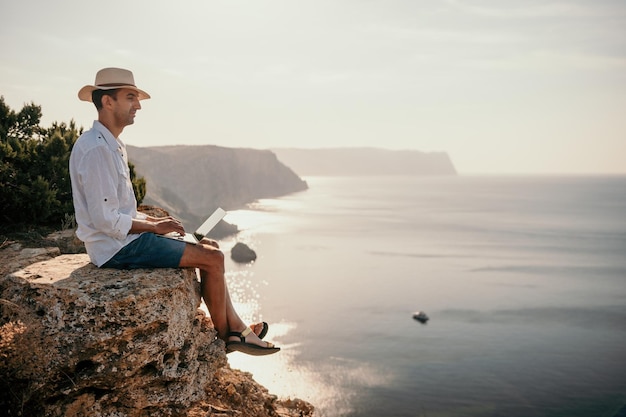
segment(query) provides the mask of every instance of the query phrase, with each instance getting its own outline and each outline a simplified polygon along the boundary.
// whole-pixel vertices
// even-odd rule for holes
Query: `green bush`
[[[17,113],[5,104],[4,97],[0,96],[0,223],[4,226],[20,225],[24,224],[59,227],[66,219],[66,215],[74,213],[73,209],[69,171],[69,158],[73,145],[84,129],[77,129],[73,120],[69,124],[54,122],[50,128],[44,128],[39,125],[42,114],[41,107],[33,103],[27,104]],[[146,180],[142,177],[137,178],[133,164],[129,164],[133,186],[138,203],[142,201],[146,192]]]

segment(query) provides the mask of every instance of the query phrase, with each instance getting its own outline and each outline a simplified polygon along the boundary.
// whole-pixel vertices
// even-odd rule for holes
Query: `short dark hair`
[[[106,95],[106,96],[110,96],[116,99],[116,95],[119,90],[120,89],[113,89],[105,90],[97,89],[92,91],[92,101],[96,107],[98,111],[103,108],[102,103],[102,97]]]

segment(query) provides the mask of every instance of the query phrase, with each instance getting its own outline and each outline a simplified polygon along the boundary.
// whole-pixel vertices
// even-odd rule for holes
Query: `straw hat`
[[[119,68],[104,68],[97,72],[94,85],[87,85],[80,89],[78,93],[79,99],[83,101],[92,102],[92,92],[95,90],[108,90],[121,88],[125,88],[135,90],[138,94],[139,100],[151,98],[149,94],[135,86],[134,78],[132,72],[128,70]]]

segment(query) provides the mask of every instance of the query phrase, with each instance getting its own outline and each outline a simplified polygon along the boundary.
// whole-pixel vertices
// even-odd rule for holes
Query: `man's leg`
[[[268,330],[268,324],[264,322],[260,322],[258,323],[254,323],[249,326],[254,333],[262,340]],[[205,236],[200,242],[200,243],[211,246],[219,250],[219,243],[216,241]],[[228,297],[227,304],[232,306],[232,300],[231,302],[228,289],[226,289],[226,296]]]
[[[195,267],[200,269],[201,281],[201,293],[211,315],[212,320],[220,338],[226,341],[230,331],[241,332],[247,327],[235,310],[226,285],[223,253],[214,246],[187,244],[180,262],[180,267]],[[246,338],[246,342],[255,344],[264,347],[268,346],[266,342],[261,341],[253,331]]]

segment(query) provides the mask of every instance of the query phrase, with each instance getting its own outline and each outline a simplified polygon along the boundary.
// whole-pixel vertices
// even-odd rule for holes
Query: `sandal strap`
[[[251,327],[247,327],[241,332],[241,336],[244,338],[249,335],[252,331],[250,328]]]
[[[245,342],[245,338],[253,331],[248,327],[246,327],[243,331],[239,332],[231,331],[228,333],[227,337],[239,337],[241,341],[241,342]]]

